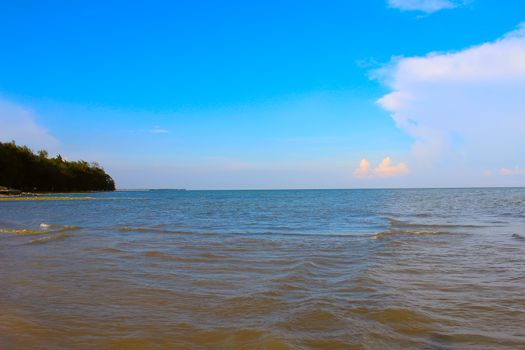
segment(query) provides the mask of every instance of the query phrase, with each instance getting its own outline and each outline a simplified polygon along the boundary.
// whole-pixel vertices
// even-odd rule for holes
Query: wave
[[[407,230],[393,229],[389,229],[372,235],[372,239],[379,239],[389,235],[417,235],[415,236],[424,235],[446,235],[450,234],[450,232],[444,231],[425,231]]]
[[[175,230],[170,230],[154,228],[144,228],[124,227],[119,227],[115,230],[122,232],[131,232],[152,233],[162,233],[183,234],[188,234],[193,233],[189,231]]]
[[[126,252],[127,251],[116,248],[105,248],[101,251],[113,254],[117,254],[126,253]]]
[[[517,234],[512,234],[512,238],[519,240],[521,240],[525,241],[525,237],[521,235]]]
[[[42,230],[22,229],[14,229],[0,228],[0,233],[6,233],[22,235],[26,235],[43,234],[47,234],[51,232]]]
[[[55,225],[51,224],[41,223],[39,226],[40,228],[47,229],[58,227],[59,227],[59,225]]]
[[[35,244],[41,244],[46,243],[51,241],[62,240],[66,238],[67,236],[63,233],[59,234],[53,235],[48,235],[44,237],[33,239],[30,242],[30,243]]]
[[[164,234],[205,235],[224,235],[241,236],[247,239],[250,237],[256,237],[260,238],[265,237],[308,237],[312,238],[343,237],[367,237],[374,232],[355,232],[351,231],[345,232],[290,232],[268,231],[262,232],[240,231],[215,231],[211,230],[205,231],[177,230],[162,229],[158,228],[138,227],[103,227],[98,229],[105,231],[114,231],[136,233],[155,233]],[[278,246],[278,244],[270,242],[265,242],[265,244],[273,246]],[[259,242],[254,240],[253,242]]]
[[[172,255],[168,254],[158,251],[149,251],[145,252],[141,255],[151,258],[155,258],[165,260],[177,260],[175,259],[177,258]]]
[[[389,226],[393,227],[406,228],[419,228],[424,229],[428,228],[430,229],[435,228],[433,229],[446,228],[481,228],[486,226],[479,225],[459,224],[427,224],[411,223],[404,221],[391,218],[387,218],[388,222],[389,222]]]
[[[77,230],[81,229],[81,227],[80,226],[70,225],[62,225],[52,224],[42,223],[38,226],[42,229],[47,230],[51,230],[51,232],[59,232]]]
[[[4,233],[22,235],[31,235],[48,234],[65,232],[82,229],[78,226],[68,225],[58,225],[42,223],[39,226],[40,229],[22,229],[4,228],[0,228],[0,233]]]

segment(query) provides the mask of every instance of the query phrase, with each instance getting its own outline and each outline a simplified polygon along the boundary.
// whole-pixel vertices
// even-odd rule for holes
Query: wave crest
[[[407,230],[393,229],[389,229],[384,231],[380,232],[377,233],[372,236],[372,239],[379,239],[389,235],[414,235],[418,236],[423,235],[446,235],[450,234],[450,232],[442,231],[427,231]]]

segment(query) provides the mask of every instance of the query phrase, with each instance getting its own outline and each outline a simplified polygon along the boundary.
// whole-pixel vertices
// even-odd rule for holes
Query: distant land
[[[111,176],[107,174],[99,164],[82,161],[66,161],[59,155],[51,158],[44,149],[35,154],[28,146],[19,146],[13,141],[5,143],[0,142],[0,194],[12,195],[22,192],[64,192],[87,191],[115,191],[115,183]]]

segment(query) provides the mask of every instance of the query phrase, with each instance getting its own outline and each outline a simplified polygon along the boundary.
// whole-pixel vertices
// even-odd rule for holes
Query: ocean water
[[[87,194],[95,200],[77,201],[0,201],[0,349],[414,349],[525,349],[525,188],[508,188],[502,189],[329,190],[289,191],[148,191]]]

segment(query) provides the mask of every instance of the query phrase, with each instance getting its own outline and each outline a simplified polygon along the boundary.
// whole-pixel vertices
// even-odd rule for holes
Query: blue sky
[[[525,4],[518,1],[386,0],[338,1],[175,1],[122,2],[18,1],[0,5],[0,140],[16,140],[37,149],[44,148],[72,159],[97,160],[113,175],[119,188],[180,187],[195,189],[409,187],[458,186],[525,186],[525,113],[525,75],[522,70],[525,35],[520,26],[525,19]],[[477,67],[478,71],[466,74],[464,67]]]

